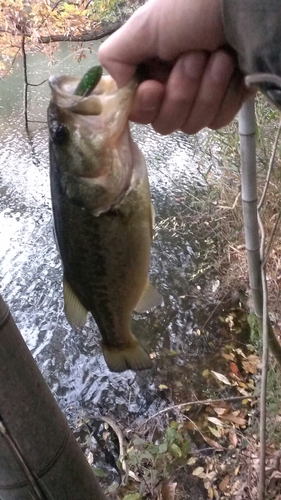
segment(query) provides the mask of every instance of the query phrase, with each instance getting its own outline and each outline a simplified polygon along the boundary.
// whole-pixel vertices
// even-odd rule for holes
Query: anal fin
[[[86,322],[88,312],[79,300],[71,287],[67,281],[64,276],[63,282],[64,302],[64,310],[67,320],[72,327],[83,327]]]
[[[133,310],[139,313],[142,313],[150,310],[157,306],[161,305],[163,303],[163,299],[159,292],[156,289],[148,280],[147,282],[141,297],[136,305]]]

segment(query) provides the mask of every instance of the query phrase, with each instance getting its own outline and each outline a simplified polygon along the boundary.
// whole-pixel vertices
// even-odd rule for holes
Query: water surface
[[[49,96],[48,83],[29,89],[29,118],[37,121],[29,125],[32,131],[32,145],[27,138],[23,117],[22,65],[20,60],[12,74],[0,82],[0,242],[0,271],[1,293],[9,304],[17,324],[53,393],[72,423],[87,411],[91,413],[114,414],[115,418],[126,421],[142,420],[172,402],[176,403],[206,396],[212,391],[212,386],[202,376],[202,369],[212,363],[220,340],[215,331],[210,331],[208,336],[199,335],[201,327],[209,313],[204,306],[204,298],[201,292],[206,284],[205,276],[200,276],[190,284],[189,279],[197,265],[199,248],[206,243],[201,228],[196,231],[185,223],[185,215],[190,212],[188,200],[204,192],[199,171],[202,155],[194,149],[193,143],[185,134],[177,133],[162,138],[149,127],[133,125],[132,133],[147,160],[153,201],[157,216],[152,254],[151,279],[164,297],[164,305],[148,314],[135,316],[133,330],[154,358],[154,367],[150,372],[136,374],[130,371],[120,374],[110,373],[104,361],[100,347],[100,337],[92,317],[82,332],[73,331],[64,317],[62,291],[62,268],[53,238],[49,183],[48,142],[46,123],[46,112]],[[79,63],[71,57],[55,68],[43,55],[28,55],[29,81],[39,83],[55,73],[81,75],[98,60],[93,53]],[[69,46],[65,44],[58,55],[60,61],[69,54]],[[160,384],[168,386],[167,390],[158,389]],[[203,168],[208,169],[210,160],[206,160]],[[97,51],[98,43],[93,46]]]

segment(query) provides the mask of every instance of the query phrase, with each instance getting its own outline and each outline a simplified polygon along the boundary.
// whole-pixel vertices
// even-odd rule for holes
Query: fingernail
[[[206,55],[201,52],[199,53],[191,53],[183,57],[183,67],[185,74],[187,77],[192,79],[197,80],[201,77],[206,61]]]

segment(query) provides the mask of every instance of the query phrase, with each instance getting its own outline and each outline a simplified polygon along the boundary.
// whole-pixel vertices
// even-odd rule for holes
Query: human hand
[[[122,28],[115,33],[100,47],[99,56],[101,63],[117,81],[118,86],[123,86],[131,79],[140,64],[144,64],[149,78],[140,84],[137,90],[133,108],[130,118],[140,123],[151,123],[156,131],[166,135],[178,129],[190,134],[195,133],[204,127],[219,128],[229,123],[249,94],[244,85],[242,76],[238,69],[236,59],[225,47],[226,41],[223,31],[219,0],[150,0],[137,11]]]

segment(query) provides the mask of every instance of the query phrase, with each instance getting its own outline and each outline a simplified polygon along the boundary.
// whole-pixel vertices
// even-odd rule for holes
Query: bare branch
[[[276,231],[278,225],[281,217],[281,212],[280,210],[278,216],[276,220],[270,236],[266,251],[266,254],[264,258],[264,263],[266,264],[268,260],[272,244]]]
[[[281,122],[280,120],[276,136],[270,161],[265,184],[264,188],[263,193],[259,202],[258,206],[258,210],[262,207],[267,191],[269,183],[270,178],[274,164],[275,157],[278,143],[281,130]]]
[[[203,400],[191,401],[175,405],[170,406],[161,410],[153,415],[147,419],[141,424],[140,423],[139,429],[142,427],[151,420],[162,414],[166,413],[172,410],[183,408],[187,406],[202,405],[206,405],[228,401],[237,401],[247,399],[255,399],[255,397],[253,396],[238,396],[236,397],[229,397],[217,399],[211,399]]]
[[[75,35],[70,33],[68,34],[53,34],[46,36],[42,36],[38,37],[37,41],[38,43],[47,44],[53,42],[61,42],[65,41],[72,42],[84,42],[97,40],[110,35],[118,29],[124,24],[125,20],[118,21],[110,25],[110,27],[98,28],[89,32],[84,32],[80,34]],[[0,28],[0,32],[7,33],[12,35],[16,37],[17,36],[29,38],[31,35],[28,31],[23,33],[22,31],[17,30],[13,31],[2,28]]]
[[[260,467],[259,490],[259,500],[264,500],[265,496],[265,470],[266,448],[266,406],[267,384],[268,358],[268,299],[266,277],[265,247],[265,234],[263,225],[259,213],[258,215],[258,219],[261,236],[261,243],[260,247],[261,263],[262,286],[263,292],[263,319],[262,323],[263,337],[262,369],[262,377],[260,401]]]

